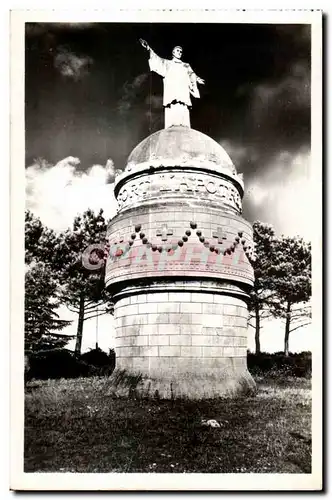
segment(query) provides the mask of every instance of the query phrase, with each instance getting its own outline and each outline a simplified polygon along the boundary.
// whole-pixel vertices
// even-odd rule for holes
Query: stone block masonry
[[[137,303],[138,296],[126,297],[118,300],[115,316],[117,347],[117,359],[122,364],[122,358],[141,356],[169,357],[176,358],[177,370],[181,370],[183,363],[183,358],[194,357],[207,358],[246,357],[247,307],[245,301],[235,297],[204,292],[169,292],[165,292],[141,294],[140,298],[146,301]],[[132,351],[127,350],[131,345],[135,349]],[[122,326],[125,319],[126,326]],[[153,369],[149,374],[153,376]]]

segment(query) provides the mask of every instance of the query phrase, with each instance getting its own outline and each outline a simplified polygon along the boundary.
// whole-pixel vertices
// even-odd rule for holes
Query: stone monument
[[[179,124],[188,111],[188,104],[174,102],[171,94],[171,105],[164,109],[171,111],[165,122],[165,128],[144,139],[130,154],[124,172],[115,179],[115,190],[119,211],[109,224],[107,236],[110,250],[106,266],[106,288],[113,298],[116,335],[116,368],[143,375],[140,392],[167,398],[181,396],[192,398],[231,396],[254,390],[255,384],[247,369],[247,298],[254,279],[251,261],[255,258],[251,225],[241,216],[244,185],[225,149],[205,134],[190,128],[188,120]],[[188,75],[187,96],[199,81],[195,74],[191,82]],[[150,48],[150,68],[156,70],[154,63]],[[173,107],[178,104],[187,109],[184,113]],[[166,82],[171,89],[177,85]]]

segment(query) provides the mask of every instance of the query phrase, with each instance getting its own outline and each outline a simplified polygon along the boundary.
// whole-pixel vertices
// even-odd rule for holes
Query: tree
[[[103,210],[100,210],[98,214],[89,209],[80,216],[77,216],[74,221],[72,230],[68,230],[60,235],[61,243],[59,243],[60,253],[65,256],[62,263],[61,280],[61,298],[71,312],[78,314],[78,320],[75,350],[75,355],[80,355],[81,351],[84,322],[94,317],[109,313],[112,313],[113,309],[105,294],[104,284],[105,270],[103,245],[105,245],[105,240],[107,225],[103,215]],[[91,251],[90,262],[94,255],[98,264],[94,270],[88,269],[82,265],[82,255],[86,253],[90,246],[95,246],[95,250]]]
[[[25,351],[31,351],[65,346],[72,337],[60,334],[61,330],[71,322],[60,319],[56,311],[60,304],[58,293],[58,276],[55,270],[54,263],[57,257],[56,247],[59,239],[56,233],[44,225],[31,211],[27,210],[25,214],[25,261],[27,268],[25,279]]]
[[[256,257],[252,264],[254,269],[255,277],[254,286],[250,294],[249,309],[250,313],[248,325],[255,329],[255,350],[256,354],[260,353],[260,332],[262,327],[261,323],[262,319],[266,319],[272,315],[270,308],[275,295],[272,284],[272,278],[271,271],[274,252],[275,232],[271,225],[257,221],[253,225],[253,237],[255,245],[255,251]],[[255,319],[255,324],[251,325],[251,319]]]
[[[113,305],[108,303],[104,288],[104,280],[105,270],[102,246],[105,242],[106,230],[107,226],[101,209],[97,215],[91,210],[87,210],[82,216],[78,216],[74,219],[73,228],[60,233],[56,233],[42,224],[39,218],[35,217],[32,212],[26,210],[25,227],[25,248],[26,264],[29,265],[34,262],[42,262],[49,267],[55,280],[58,284],[59,298],[71,311],[78,314],[77,336],[75,350],[75,354],[80,354],[81,349],[84,321],[100,315],[113,312]],[[101,264],[93,270],[85,268],[82,264],[82,256],[90,245],[97,245],[100,244],[100,248],[96,248],[89,258],[91,263],[94,256]]]
[[[41,263],[34,263],[30,267],[25,276],[25,351],[28,352],[63,347],[67,344],[72,337],[58,333],[64,328],[72,322],[59,319],[59,315],[56,311],[60,304],[57,294],[57,283],[52,274],[47,266]]]
[[[284,351],[285,355],[289,355],[289,336],[291,332],[299,328],[310,324],[311,308],[308,304],[311,297],[311,245],[298,237],[282,237],[275,242],[273,267],[271,273],[273,276],[273,286],[276,296],[272,308],[274,316],[283,320],[285,324],[284,347]]]
[[[57,234],[52,230],[43,225],[40,219],[33,214],[30,210],[26,210],[25,215],[25,262],[28,266],[33,262],[42,262],[46,264],[50,264],[54,269],[54,264],[56,257],[56,250],[59,239]]]

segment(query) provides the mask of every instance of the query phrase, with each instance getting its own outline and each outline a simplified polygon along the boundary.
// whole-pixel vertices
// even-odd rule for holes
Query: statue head
[[[177,59],[181,59],[183,50],[181,46],[175,46],[173,49],[172,53],[173,57],[175,57]]]

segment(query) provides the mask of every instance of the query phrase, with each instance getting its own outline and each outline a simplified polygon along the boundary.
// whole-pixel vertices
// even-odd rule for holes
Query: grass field
[[[259,393],[255,396],[231,400],[222,399],[195,401],[178,400],[170,401],[143,400],[115,397],[110,388],[111,381],[107,378],[100,378],[42,381],[33,381],[27,384],[25,407],[25,472],[158,472],[275,473],[311,473],[311,381],[303,378],[256,378]],[[220,428],[202,427],[202,419],[216,419],[220,424]]]

